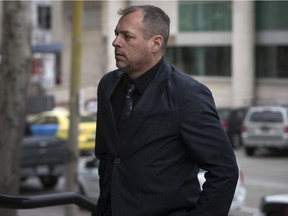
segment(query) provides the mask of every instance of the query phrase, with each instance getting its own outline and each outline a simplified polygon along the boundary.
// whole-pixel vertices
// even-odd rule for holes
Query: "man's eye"
[[[124,36],[126,40],[128,40],[132,38],[132,36],[128,35],[126,35]]]

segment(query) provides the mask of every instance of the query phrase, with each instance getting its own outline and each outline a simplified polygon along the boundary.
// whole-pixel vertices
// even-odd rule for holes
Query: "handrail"
[[[80,207],[88,210],[92,213],[95,213],[96,207],[96,203],[80,194],[76,192],[62,192],[64,193],[59,193],[43,195],[27,196],[13,196],[0,194],[0,207],[14,209],[29,209],[47,207],[53,206],[70,204],[74,204]]]

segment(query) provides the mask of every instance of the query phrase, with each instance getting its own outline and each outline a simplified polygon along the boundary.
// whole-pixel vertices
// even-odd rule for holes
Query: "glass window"
[[[51,7],[49,6],[43,5],[39,5],[38,8],[38,26],[40,29],[47,30],[51,29]]]
[[[167,47],[166,57],[170,63],[174,65],[177,69],[191,75],[208,76],[231,76],[231,47]]]
[[[288,78],[288,46],[257,46],[256,49],[256,76],[260,78]]]
[[[287,30],[288,28],[288,21],[287,23],[288,17],[288,12],[287,14],[288,8],[288,1],[255,1],[256,16],[256,29],[259,30]]]
[[[179,11],[179,21],[178,25],[179,27],[179,31],[231,31],[231,1],[216,1],[218,2],[210,1],[180,1],[178,9]]]
[[[274,123],[279,122],[283,122],[283,116],[281,112],[265,111],[261,111],[263,112],[255,112],[251,114],[250,121],[253,122],[269,122]]]

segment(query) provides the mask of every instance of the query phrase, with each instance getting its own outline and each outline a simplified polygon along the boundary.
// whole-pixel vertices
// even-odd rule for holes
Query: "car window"
[[[231,110],[227,109],[219,109],[218,112],[219,117],[221,120],[225,120],[228,119],[231,112]]]
[[[240,110],[237,112],[236,113],[238,119],[243,120],[246,114],[247,110],[243,109],[244,110]]]
[[[57,117],[53,116],[44,116],[46,117],[41,117],[37,119],[32,123],[34,124],[58,124],[58,120]]]
[[[256,111],[251,114],[250,121],[253,122],[270,122],[272,123],[283,122],[283,116],[281,112],[277,111]]]

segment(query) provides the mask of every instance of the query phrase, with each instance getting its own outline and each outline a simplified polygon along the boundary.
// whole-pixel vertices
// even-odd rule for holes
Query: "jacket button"
[[[119,164],[120,162],[120,158],[116,158],[114,161],[114,164]]]

